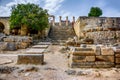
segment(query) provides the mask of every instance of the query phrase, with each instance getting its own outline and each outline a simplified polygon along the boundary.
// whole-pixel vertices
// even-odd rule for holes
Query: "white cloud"
[[[67,11],[62,10],[60,13],[61,16],[62,14],[62,17],[71,16],[71,13]]]
[[[45,0],[45,3],[44,8],[49,10],[49,13],[52,14],[56,12],[58,9],[59,11],[60,6],[61,8],[62,2],[65,0]]]
[[[48,12],[51,14],[55,14],[58,9],[59,11],[60,6],[61,8],[62,2],[65,0],[12,0],[14,1],[10,2],[3,6],[0,6],[0,16],[9,16],[11,12],[10,13],[11,6],[23,3],[24,4],[28,3],[32,3],[36,4],[41,5],[41,2],[44,2],[44,6],[42,3],[44,9],[48,9]],[[4,14],[3,15],[3,13],[4,13]]]
[[[68,20],[72,21],[73,19],[74,14],[70,12],[65,10],[61,10],[58,14],[57,12],[56,19],[56,21],[59,22],[59,16],[62,16],[62,20],[66,20],[67,15],[68,16]],[[76,17],[76,16],[75,15],[75,17]]]
[[[10,16],[10,9],[7,7],[0,6],[0,16],[6,17]]]
[[[10,16],[11,10],[10,12],[11,6],[23,3],[24,4],[28,3],[41,4],[39,3],[43,0],[13,0],[13,1],[6,4],[7,5],[0,6],[0,16]]]

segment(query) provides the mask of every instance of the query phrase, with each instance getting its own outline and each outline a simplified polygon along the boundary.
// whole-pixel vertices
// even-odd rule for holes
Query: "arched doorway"
[[[3,33],[4,32],[4,28],[5,28],[4,24],[0,22],[0,33]]]

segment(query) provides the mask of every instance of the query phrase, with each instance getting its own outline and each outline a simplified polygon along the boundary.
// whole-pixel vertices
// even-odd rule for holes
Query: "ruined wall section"
[[[98,17],[100,18],[92,17],[79,17],[77,21],[75,23],[74,28],[76,32],[76,34],[79,38],[82,37],[88,37],[94,39],[95,43],[109,43],[109,42],[113,44],[113,43],[120,42],[120,18],[116,17],[118,18],[114,17]]]
[[[120,42],[120,31],[97,31],[95,32],[87,32],[86,35],[90,38],[94,39],[95,43],[109,43],[113,44],[119,42]]]

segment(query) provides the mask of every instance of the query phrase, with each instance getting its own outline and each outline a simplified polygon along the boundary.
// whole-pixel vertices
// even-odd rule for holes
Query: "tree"
[[[98,7],[91,7],[90,12],[88,14],[89,17],[98,17],[102,15],[102,10]]]
[[[29,30],[27,29],[37,30],[35,31],[40,31],[40,32],[44,30],[44,29],[48,27],[48,15],[47,10],[42,9],[42,8],[37,5],[28,3],[29,4],[18,4],[17,6],[13,6],[12,8],[12,12],[10,18],[10,28],[13,29],[17,27],[21,28],[22,30],[22,27],[24,32],[24,29]],[[27,34],[27,30],[26,33],[22,34],[22,33],[21,31],[21,35],[25,35]]]

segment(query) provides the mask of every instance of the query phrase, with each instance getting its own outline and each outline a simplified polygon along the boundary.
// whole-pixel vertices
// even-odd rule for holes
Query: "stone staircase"
[[[68,39],[69,38],[73,38],[75,35],[73,28],[71,25],[67,26],[61,25],[63,26],[54,25],[56,26],[52,26],[49,33],[49,38],[50,38],[54,41],[63,41]]]

